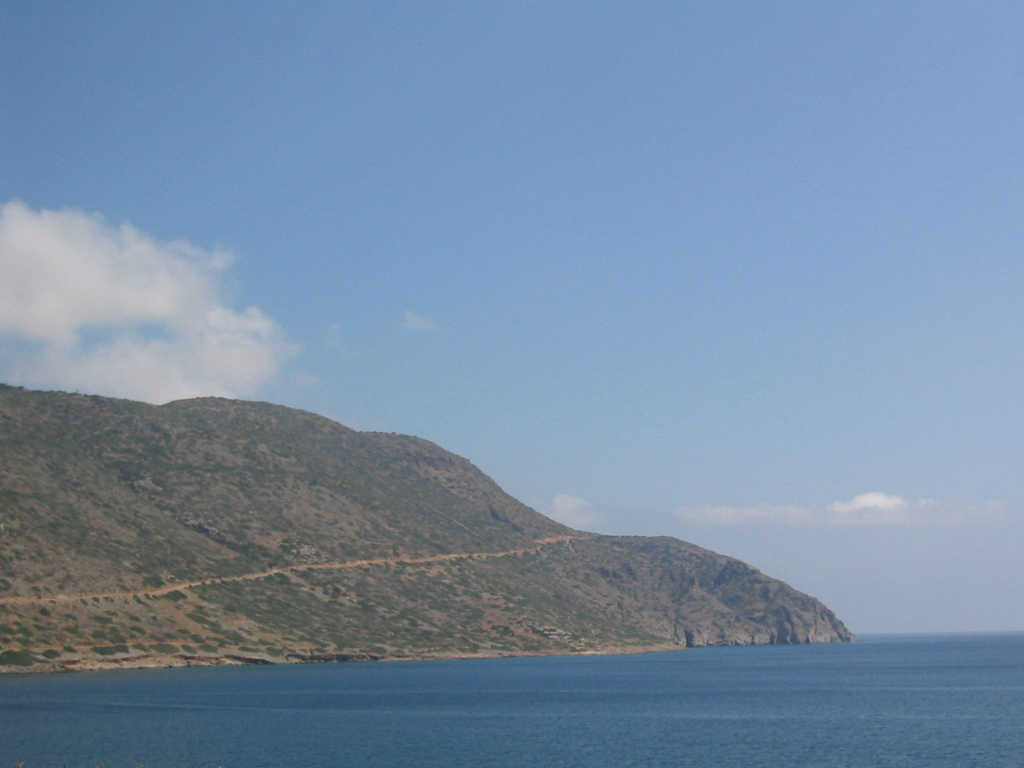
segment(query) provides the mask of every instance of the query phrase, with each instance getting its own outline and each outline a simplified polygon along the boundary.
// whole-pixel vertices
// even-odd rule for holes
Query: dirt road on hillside
[[[371,567],[383,567],[402,564],[420,564],[461,560],[498,558],[538,552],[548,545],[593,538],[589,535],[578,536],[564,535],[535,540],[536,546],[496,552],[451,553],[414,557],[396,557],[337,562],[305,564],[275,567],[264,571],[223,577],[212,577],[191,581],[168,584],[158,587],[127,591],[48,595],[39,597],[29,596],[0,598],[0,605],[31,604],[110,598],[115,599],[129,599],[159,596],[196,587],[234,582],[257,580],[280,574],[319,570],[336,570]]]

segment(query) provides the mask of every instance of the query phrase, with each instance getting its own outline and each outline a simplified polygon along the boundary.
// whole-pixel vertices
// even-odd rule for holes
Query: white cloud
[[[437,332],[441,331],[441,327],[431,318],[423,316],[411,311],[407,310],[404,313],[403,327],[409,330],[425,332]]]
[[[111,226],[100,216],[73,209],[33,211],[18,201],[0,206],[0,336],[8,340],[6,359],[0,360],[0,374],[10,382],[35,387],[70,389],[158,402],[203,395],[249,396],[278,369],[280,361],[289,351],[277,324],[254,306],[238,312],[225,305],[219,295],[219,276],[231,262],[228,254],[208,252],[183,241],[162,243],[129,225]]]
[[[598,516],[592,511],[593,505],[584,499],[568,494],[562,493],[556,495],[550,503],[548,511],[550,517],[564,524],[577,528],[590,526],[598,521]]]
[[[999,501],[990,500],[982,504],[947,504],[928,499],[913,501],[879,492],[871,492],[858,495],[848,502],[836,502],[824,507],[802,507],[795,505],[776,505],[764,504],[744,507],[722,506],[681,507],[675,513],[686,522],[701,524],[732,524],[755,523],[828,526],[835,527],[909,525],[951,525],[988,520],[1002,516],[1007,508]]]
[[[347,357],[351,354],[351,350],[344,336],[341,323],[334,322],[328,326],[324,337],[324,346],[329,350],[339,353],[343,356]]]
[[[687,522],[719,524],[728,524],[750,522],[805,523],[814,521],[810,511],[793,505],[774,505],[762,504],[747,507],[725,506],[685,507],[677,510],[677,514]]]
[[[830,521],[835,525],[843,526],[856,525],[886,525],[911,522],[916,518],[916,522],[927,522],[931,512],[938,512],[938,503],[927,499],[909,503],[901,497],[888,495],[878,492],[871,492],[858,495],[848,502],[835,502],[824,509],[830,516]]]

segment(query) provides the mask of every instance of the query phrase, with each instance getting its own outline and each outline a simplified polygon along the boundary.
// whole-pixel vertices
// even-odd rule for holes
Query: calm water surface
[[[634,656],[127,671],[52,675],[0,676],[0,768],[24,762],[26,768],[124,767],[314,768],[322,766],[467,768],[471,766],[716,767],[804,766],[957,768],[1024,765],[1024,634],[876,637],[844,645],[723,648]]]

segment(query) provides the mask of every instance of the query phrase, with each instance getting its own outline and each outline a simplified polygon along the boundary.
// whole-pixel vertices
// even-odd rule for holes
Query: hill
[[[0,670],[66,668],[627,651],[721,644],[835,642],[853,637],[823,604],[737,560],[674,539],[600,536],[570,529],[517,502],[468,461],[417,437],[356,431],[314,414],[265,403],[205,398],[153,405],[109,398],[27,390],[0,384]]]

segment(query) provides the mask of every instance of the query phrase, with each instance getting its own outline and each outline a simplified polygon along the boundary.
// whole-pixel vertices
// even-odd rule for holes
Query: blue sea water
[[[129,671],[0,677],[0,768],[23,762],[26,768],[124,767],[314,768],[319,766],[475,768],[479,766],[597,767],[660,766],[880,768],[922,766],[930,768],[1024,766],[1024,634],[869,637],[855,644],[718,648],[650,655]]]

